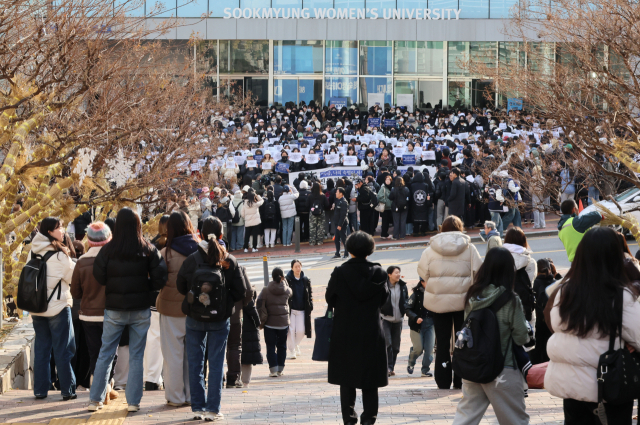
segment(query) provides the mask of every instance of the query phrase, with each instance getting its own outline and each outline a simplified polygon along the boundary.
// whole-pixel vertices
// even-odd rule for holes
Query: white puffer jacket
[[[71,307],[73,302],[70,287],[72,277],[75,264],[70,257],[60,251],[51,257],[47,262],[47,298],[51,295],[58,282],[62,280],[61,285],[60,299],[58,301],[58,292],[57,290],[48,305],[47,311],[43,313],[32,313],[33,315],[47,317],[52,317],[57,315],[67,306]],[[31,243],[31,249],[27,262],[31,259],[32,254],[37,254],[43,256],[49,251],[55,250],[47,237],[38,232]]]
[[[290,192],[283,192],[283,193],[278,200],[280,208],[281,218],[288,218],[296,216],[297,213],[295,204],[295,200],[298,198],[299,194],[293,185],[289,185]]]
[[[609,350],[609,337],[601,337],[594,331],[588,338],[580,338],[572,334],[563,332],[563,328],[558,307],[561,297],[562,289],[561,287],[555,298],[554,304],[550,312],[552,329],[555,333],[548,339],[547,350],[550,360],[545,377],[544,386],[552,395],[565,399],[572,399],[588,402],[597,402],[597,368],[600,355]],[[640,352],[640,304],[637,298],[629,291],[625,289],[623,298],[622,340]],[[620,339],[616,337],[615,350],[620,347]]]
[[[264,202],[261,196],[256,195],[257,201],[250,206],[246,200],[241,209],[240,214],[243,219],[244,217],[245,227],[250,227],[260,225],[261,221],[259,212],[259,208]]]
[[[482,260],[475,246],[470,243],[470,237],[460,232],[447,232],[438,234],[432,237],[428,246],[423,253],[418,264],[418,273],[426,282],[424,301],[424,307],[435,313],[444,313],[464,310],[464,300],[467,292],[472,283],[472,269],[474,275],[482,265]]]
[[[506,243],[502,246],[510,251],[514,259],[516,270],[521,270],[519,269],[525,268],[532,285],[537,275],[537,263],[535,259],[531,257],[532,251],[529,250],[519,245]]]

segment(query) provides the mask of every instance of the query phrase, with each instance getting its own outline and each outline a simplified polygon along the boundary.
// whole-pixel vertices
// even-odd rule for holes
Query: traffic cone
[[[584,209],[583,204],[581,198],[579,201],[579,213],[581,213]]]

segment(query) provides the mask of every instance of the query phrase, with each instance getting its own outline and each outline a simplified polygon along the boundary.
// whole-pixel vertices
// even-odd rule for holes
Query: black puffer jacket
[[[414,290],[412,294],[405,304],[405,312],[408,318],[408,323],[411,330],[418,332],[421,330],[421,324],[417,324],[417,319],[420,318],[424,319],[430,316],[430,312],[423,306],[424,296],[424,287],[420,287]]]
[[[260,334],[259,330],[260,322],[259,316],[256,307],[256,295],[255,288],[252,286],[253,294],[251,300],[243,309],[242,334],[242,343],[241,364],[249,364],[254,365],[263,363],[263,357],[261,353]]]
[[[242,273],[234,256],[228,255],[226,259],[229,265],[228,269],[223,269],[223,274],[228,293],[227,311],[225,315],[225,320],[233,315],[234,307],[234,303],[243,299],[245,295],[245,287]],[[197,267],[198,263],[195,256],[199,255],[206,260],[207,254],[200,245],[197,251],[189,256],[183,263],[177,276],[176,283],[176,288],[181,294],[185,295],[191,290],[191,278]],[[189,306],[186,296],[182,308],[183,313],[189,315]],[[199,318],[193,318],[199,321],[203,321]]]
[[[398,306],[401,317],[405,315],[405,305],[409,297],[407,288],[406,283],[402,280],[400,280],[395,284],[400,286],[400,298],[398,301]],[[380,309],[382,315],[387,316],[393,316],[392,296],[389,296],[386,301],[384,305]],[[388,279],[386,283],[390,293],[391,291],[391,285]]]
[[[122,311],[136,311],[150,308],[150,293],[158,291],[164,287],[168,278],[168,273],[166,264],[160,253],[155,247],[151,246],[149,256],[141,256],[128,261],[115,258],[108,258],[104,248],[97,254],[93,267],[93,275],[100,284],[106,286],[105,291],[106,299],[104,309]]]

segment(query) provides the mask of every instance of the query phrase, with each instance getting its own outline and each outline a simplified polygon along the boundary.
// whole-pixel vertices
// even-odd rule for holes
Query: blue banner
[[[360,160],[364,159],[366,150],[361,150],[357,151],[357,158]]]
[[[283,173],[288,174],[289,172],[289,165],[288,163],[278,162],[276,163],[275,172],[278,173]]]
[[[458,149],[459,152],[462,152],[464,148],[464,145],[456,145]]]
[[[380,156],[383,150],[383,148],[375,148],[375,156],[378,157]]]
[[[329,107],[335,106],[338,111],[342,108],[347,106],[347,98],[345,97],[332,97],[331,99],[330,97]]]
[[[509,98],[508,101],[507,111],[514,110],[522,110],[523,108],[523,99],[521,98]]]
[[[320,160],[324,160],[324,154],[322,150],[316,150],[316,154],[318,154],[318,159]]]
[[[416,163],[416,158],[414,154],[407,154],[402,156],[402,160],[404,165],[415,165]]]
[[[255,159],[258,163],[262,162],[262,161],[264,157],[264,155],[254,155],[254,161]]]
[[[392,120],[386,119],[384,121],[384,127],[392,127],[396,128],[397,127],[397,123],[396,120]]]
[[[381,123],[381,119],[379,118],[369,118],[368,121],[368,126],[371,127],[380,127]]]

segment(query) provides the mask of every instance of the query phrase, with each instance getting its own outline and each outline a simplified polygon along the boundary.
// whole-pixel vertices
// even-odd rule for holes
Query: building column
[[[269,68],[268,91],[268,106],[271,106],[274,102],[274,45],[273,40],[269,40]]]
[[[443,105],[442,103],[443,110],[448,107],[448,42],[443,40],[443,82],[442,97]]]

